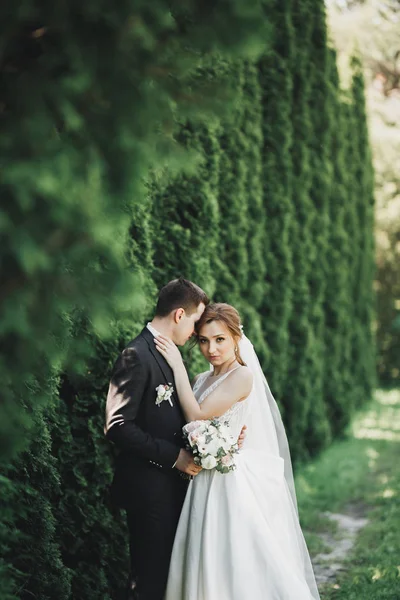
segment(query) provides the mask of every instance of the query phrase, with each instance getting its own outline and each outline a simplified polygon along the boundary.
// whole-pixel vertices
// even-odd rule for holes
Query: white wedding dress
[[[237,469],[227,474],[222,474],[215,470],[203,470],[190,482],[181,515],[174,543],[165,600],[316,600],[319,596],[308,554],[299,524],[296,510],[284,474],[284,462],[282,458],[267,452],[246,448],[246,443],[236,458]],[[238,436],[249,415],[251,396],[245,400],[234,404],[220,419],[228,422],[234,436]],[[223,375],[213,377],[211,372],[202,373],[196,381],[193,391],[199,404],[229,376],[234,369]]]

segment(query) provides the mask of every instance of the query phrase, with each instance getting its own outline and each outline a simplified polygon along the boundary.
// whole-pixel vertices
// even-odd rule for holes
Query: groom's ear
[[[181,320],[185,312],[186,311],[182,308],[179,308],[175,310],[174,315],[174,322],[177,323]]]

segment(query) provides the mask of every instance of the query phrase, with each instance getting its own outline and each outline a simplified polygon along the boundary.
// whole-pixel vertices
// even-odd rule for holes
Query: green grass
[[[297,472],[296,484],[301,520],[311,555],[326,550],[318,535],[323,532],[335,533],[335,525],[320,513],[325,511],[346,513],[356,511],[368,517],[370,523],[360,532],[355,545],[346,560],[344,573],[332,584],[327,584],[320,595],[323,600],[400,600],[400,391],[378,391],[373,402],[355,418],[346,439],[335,443],[322,456]]]

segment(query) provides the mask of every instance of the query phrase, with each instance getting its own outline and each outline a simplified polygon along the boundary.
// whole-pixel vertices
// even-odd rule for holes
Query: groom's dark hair
[[[205,292],[199,286],[188,280],[181,277],[167,283],[159,292],[155,315],[160,317],[164,317],[168,315],[174,310],[182,307],[189,315],[196,311],[200,303],[209,304],[209,300]]]

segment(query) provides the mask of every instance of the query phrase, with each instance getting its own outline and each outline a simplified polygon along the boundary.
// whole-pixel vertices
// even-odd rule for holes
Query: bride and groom
[[[130,598],[140,600],[313,600],[319,597],[308,553],[299,524],[289,449],[280,414],[251,343],[242,331],[239,314],[229,304],[211,304],[203,290],[190,281],[181,278],[170,282],[160,290],[154,318],[122,352],[115,364],[107,397],[105,434],[119,450],[111,491],[114,502],[127,511],[131,565]],[[225,474],[213,469],[200,469],[184,446],[182,427],[189,421],[214,419],[224,421],[241,448],[235,459],[236,469]],[[191,386],[177,346],[182,346],[195,334],[203,355],[210,364],[211,369],[196,376]]]

